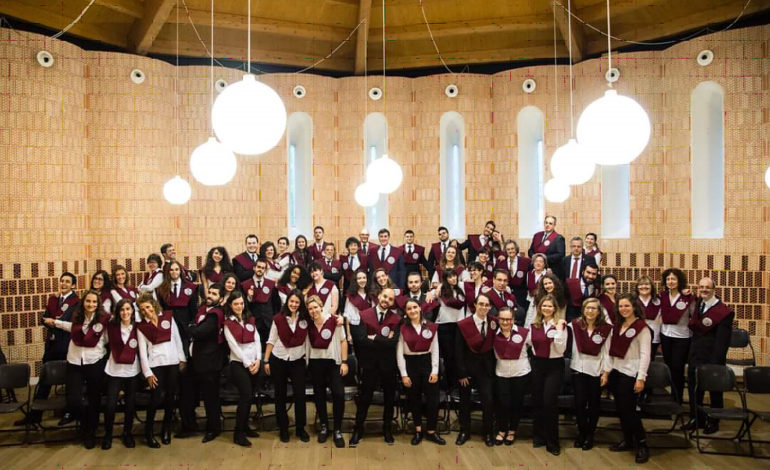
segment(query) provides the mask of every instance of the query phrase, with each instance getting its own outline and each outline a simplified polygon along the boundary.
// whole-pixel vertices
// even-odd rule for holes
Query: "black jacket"
[[[188,325],[188,330],[192,343],[192,356],[191,360],[194,373],[218,372],[222,369],[226,347],[224,343],[219,343],[219,327],[217,315],[212,311],[210,311],[203,322],[199,324],[192,322]]]

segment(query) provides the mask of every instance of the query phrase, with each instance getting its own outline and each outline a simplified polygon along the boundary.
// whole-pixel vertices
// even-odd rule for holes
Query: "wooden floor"
[[[590,452],[571,448],[575,429],[568,425],[560,427],[562,452],[558,458],[549,454],[543,448],[533,449],[530,438],[524,437],[511,447],[486,448],[478,435],[462,447],[454,446],[455,432],[444,436],[448,445],[441,447],[427,441],[416,447],[410,445],[411,434],[396,434],[396,445],[386,446],[375,424],[356,449],[335,449],[330,441],[319,445],[311,428],[311,443],[302,443],[293,435],[289,444],[280,443],[275,431],[261,431],[261,437],[251,439],[254,447],[247,449],[232,444],[232,432],[225,432],[213,442],[202,444],[199,437],[186,439],[173,439],[171,445],[157,449],[146,448],[141,437],[141,425],[137,423],[134,430],[137,442],[136,449],[125,449],[119,439],[114,439],[112,450],[104,451],[99,448],[87,450],[77,443],[41,444],[0,448],[0,470],[65,470],[84,467],[90,470],[125,468],[135,470],[178,469],[182,470],[227,469],[319,469],[332,467],[336,470],[392,469],[411,470],[448,469],[571,469],[595,470],[599,468],[617,469],[636,468],[688,470],[726,469],[735,470],[770,469],[770,461],[743,457],[711,456],[698,453],[694,446],[684,450],[652,449],[650,461],[642,466],[635,464],[632,453],[610,453],[606,447],[619,436],[615,431],[598,432],[597,439],[605,440]],[[755,437],[770,439],[770,425],[756,426]],[[760,409],[770,409],[770,399],[753,401],[749,404]],[[671,437],[651,438],[651,445],[670,443]],[[663,422],[646,422],[645,427],[649,430],[662,427]],[[727,396],[726,407],[736,404],[737,396]],[[3,416],[0,425],[8,425],[15,417]],[[721,427],[725,432],[736,429],[732,424],[723,423]],[[522,424],[521,434],[529,436],[529,424]],[[1,442],[8,442],[18,436],[4,435]],[[600,425],[613,423],[612,419],[602,419]],[[31,439],[39,439],[41,434],[31,433]],[[770,446],[761,450],[770,454]],[[118,435],[123,427],[115,427]],[[312,419],[312,404],[308,410]]]

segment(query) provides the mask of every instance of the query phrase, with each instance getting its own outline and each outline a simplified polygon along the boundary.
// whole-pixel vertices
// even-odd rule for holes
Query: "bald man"
[[[364,227],[361,230],[359,234],[360,244],[360,249],[365,258],[368,258],[370,251],[377,249],[377,245],[369,241],[370,235],[368,229]]]

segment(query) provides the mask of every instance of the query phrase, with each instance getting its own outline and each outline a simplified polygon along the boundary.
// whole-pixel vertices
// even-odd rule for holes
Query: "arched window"
[[[691,95],[691,214],[692,238],[723,238],[724,234],[724,95],[722,87],[715,82],[705,81],[696,86]]]
[[[543,192],[544,178],[544,114],[537,107],[527,106],[520,111],[517,116],[518,160],[518,181],[519,237],[524,238],[533,236],[536,232],[542,229],[542,223],[544,216],[544,196]]]
[[[601,166],[601,202],[602,238],[630,238],[630,164],[623,165]]]
[[[364,154],[363,156],[365,168],[376,159],[386,155],[388,150],[388,131],[387,122],[383,113],[369,113],[365,118],[364,127]],[[375,205],[365,208],[365,224],[371,234],[376,234],[379,229],[388,227],[388,198],[386,194],[380,194],[378,201]]]
[[[441,225],[446,226],[452,235],[458,237],[465,237],[465,190],[464,143],[465,137],[463,116],[453,111],[444,113],[440,120],[440,219]]]
[[[312,215],[313,211],[312,202],[313,181],[312,176],[313,151],[312,118],[305,112],[295,112],[290,115],[287,122],[287,152],[288,161],[287,170],[288,192],[287,196],[288,204],[288,232],[291,239],[300,234],[307,236],[312,235]]]

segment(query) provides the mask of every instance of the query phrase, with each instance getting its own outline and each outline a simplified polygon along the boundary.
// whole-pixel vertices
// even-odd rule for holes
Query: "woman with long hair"
[[[260,248],[260,258],[265,259],[267,263],[267,270],[264,276],[268,279],[276,281],[281,277],[283,271],[279,264],[276,246],[270,241],[266,241]]]
[[[241,286],[236,275],[228,272],[223,275],[222,282],[223,289],[222,294],[220,301],[220,305],[224,306],[227,302],[230,296],[235,292],[241,292]]]
[[[313,259],[308,250],[308,246],[307,239],[304,235],[298,235],[295,239],[294,246],[295,248],[291,255],[292,259],[292,264],[295,265],[306,267]]]
[[[104,313],[110,315],[111,313],[113,301],[112,300],[110,275],[104,270],[98,270],[92,275],[89,288],[91,290],[99,293],[100,297],[100,304]]]
[[[284,271],[276,286],[281,303],[281,305],[284,305],[289,294],[294,290],[298,290],[304,292],[308,289],[312,282],[312,280],[305,266],[299,265],[295,265]]]
[[[451,270],[443,274],[440,287],[434,289],[433,297],[438,299],[439,307],[435,322],[438,326],[439,354],[444,360],[446,371],[447,383],[453,386],[459,380],[455,358],[457,329],[457,322],[467,317],[465,292],[460,286],[457,273]]]
[[[352,339],[352,342],[356,356],[361,356],[358,348],[361,343],[366,338],[366,327],[361,320],[361,313],[374,305],[367,291],[367,287],[369,283],[368,275],[363,268],[355,272],[349,287],[346,293],[346,300],[343,315],[346,320],[348,331],[348,337]]]
[[[617,292],[617,277],[612,274],[607,274],[602,277],[601,286],[601,293],[598,298],[602,309],[602,314],[606,322],[612,324],[615,310],[616,310]]]
[[[438,286],[442,281],[444,273],[451,271],[455,272],[458,276],[460,281],[465,281],[469,279],[469,276],[464,267],[460,262],[458,258],[458,250],[456,247],[450,245],[446,249],[440,261],[439,267],[434,274],[431,281],[431,285],[434,287]]]
[[[533,322],[536,315],[536,307],[544,296],[549,295],[553,296],[556,300],[556,305],[560,318],[566,319],[566,313],[567,301],[564,286],[560,279],[552,273],[548,272],[541,276],[534,294],[532,304],[531,302],[527,314],[527,319],[525,319],[525,326],[529,326]]]
[[[128,277],[126,268],[121,265],[117,265],[112,269],[111,284],[111,289],[110,291],[112,303],[117,304],[122,299],[126,299],[134,302],[138,296],[138,292],[136,288],[132,286],[128,283]]]
[[[644,314],[645,321],[652,332],[651,360],[654,360],[660,345],[661,319],[660,310],[661,302],[657,295],[655,286],[651,278],[646,275],[642,275],[637,279],[634,289],[636,300]]]
[[[536,308],[539,301],[535,298],[540,286],[540,280],[548,273],[548,265],[546,256],[541,253],[535,253],[531,259],[531,270],[525,275],[527,292],[526,301],[527,311],[525,319],[524,326],[527,327],[533,322],[536,315]]]
[[[204,266],[200,272],[200,277],[203,288],[203,292],[207,292],[209,285],[221,282],[225,273],[233,273],[234,271],[229,254],[224,246],[215,246],[208,251]]]
[[[371,275],[369,291],[370,298],[375,299],[379,298],[379,294],[386,288],[393,289],[396,297],[400,295],[401,291],[393,282],[384,268],[377,268]]]

